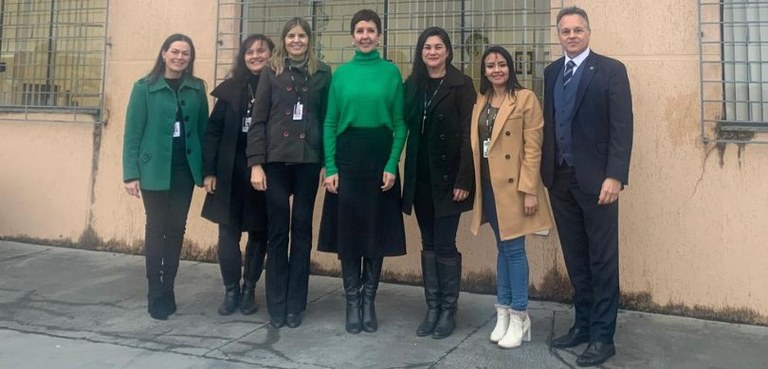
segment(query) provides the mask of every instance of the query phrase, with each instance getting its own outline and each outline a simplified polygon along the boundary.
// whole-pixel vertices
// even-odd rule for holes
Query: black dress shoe
[[[590,336],[588,328],[570,328],[568,333],[562,336],[555,338],[551,341],[550,346],[554,348],[568,348],[577,346],[583,343],[589,342]]]
[[[596,366],[601,364],[611,357],[615,355],[615,348],[613,344],[593,341],[587,347],[583,353],[577,358],[576,362],[578,366],[583,367]]]
[[[273,328],[278,329],[283,327],[286,323],[286,317],[284,316],[271,316],[270,319],[270,324]]]
[[[301,315],[299,314],[288,313],[286,319],[285,323],[288,327],[293,328],[295,328],[301,325],[302,322]]]

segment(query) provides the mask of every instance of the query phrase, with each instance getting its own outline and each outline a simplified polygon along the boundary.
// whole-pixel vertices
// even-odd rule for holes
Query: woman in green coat
[[[168,37],[162,45],[153,68],[147,76],[141,78],[134,84],[126,114],[123,155],[123,179],[127,194],[143,199],[146,217],[145,241],[146,274],[148,282],[148,310],[152,318],[164,320],[176,311],[174,288],[188,212],[194,186],[202,186],[202,140],[208,116],[208,106],[204,82],[193,75],[195,51],[191,38],[181,34],[175,34]]]

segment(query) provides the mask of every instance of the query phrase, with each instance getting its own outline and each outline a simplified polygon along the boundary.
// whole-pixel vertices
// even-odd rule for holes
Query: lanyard
[[[251,115],[255,100],[255,96],[252,88],[250,84],[247,85],[248,88],[249,96],[250,99],[249,102],[247,106],[246,117],[250,117]]]
[[[425,130],[425,122],[427,117],[427,113],[428,109],[431,105],[437,93],[442,85],[444,81],[444,77],[440,82],[430,98],[427,101],[427,94],[425,90],[424,96],[423,111],[423,115],[421,129],[421,134],[424,134]]]
[[[487,131],[489,141],[491,138],[494,123],[500,109],[500,106],[495,112],[491,118],[491,99],[489,98],[486,104],[486,117],[485,124]],[[504,100],[506,99],[506,95],[505,95],[500,105],[503,105]]]
[[[294,69],[292,67],[289,62],[288,69],[289,67],[289,74],[291,81],[292,86],[297,96],[297,100],[299,104],[301,101],[301,91],[306,88],[307,83],[309,75],[309,73],[305,72],[304,76],[304,80],[302,86],[301,85],[302,90],[301,90],[296,86],[296,82],[294,78],[292,70]]]

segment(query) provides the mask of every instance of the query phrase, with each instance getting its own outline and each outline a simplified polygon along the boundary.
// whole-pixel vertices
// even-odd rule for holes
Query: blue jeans
[[[495,200],[492,188],[487,178],[482,178],[482,200],[483,218],[490,223],[496,238],[498,251],[497,260],[497,303],[504,306],[508,306],[517,311],[526,311],[528,302],[528,288],[529,268],[525,248],[525,235],[509,240],[501,240],[500,235]]]

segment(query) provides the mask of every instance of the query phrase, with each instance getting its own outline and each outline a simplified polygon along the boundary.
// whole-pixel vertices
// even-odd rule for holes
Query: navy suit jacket
[[[582,73],[576,96],[572,126],[573,162],[579,187],[584,193],[599,194],[605,178],[610,177],[619,180],[623,185],[627,185],[633,135],[633,116],[630,86],[625,66],[617,60],[600,55],[592,51],[579,67]],[[544,184],[548,188],[552,186],[556,162],[554,89],[558,76],[564,68],[564,58],[560,58],[546,67],[544,73],[545,81],[544,104],[544,140],[542,146],[541,176]]]

